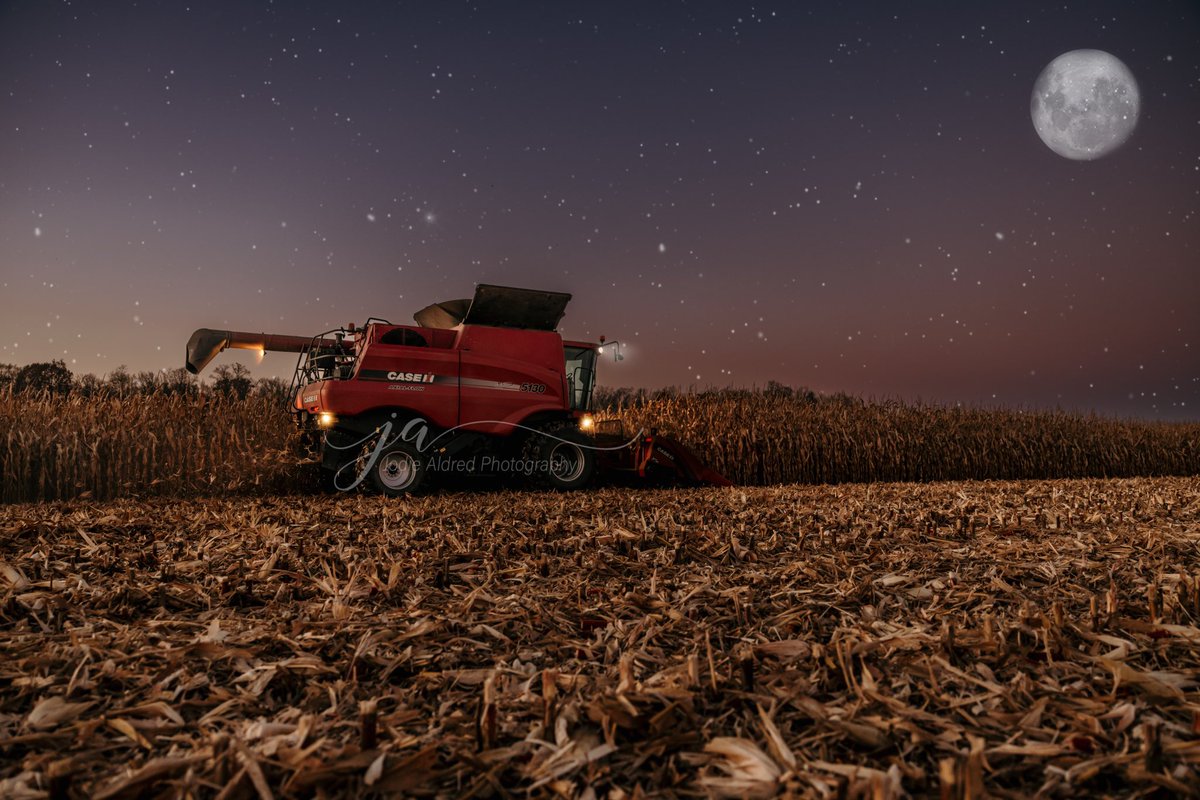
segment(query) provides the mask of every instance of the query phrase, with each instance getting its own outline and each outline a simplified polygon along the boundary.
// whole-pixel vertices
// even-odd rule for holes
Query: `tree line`
[[[91,374],[74,375],[62,360],[29,364],[23,367],[0,363],[0,391],[88,395],[103,393],[121,395],[153,393],[184,396],[196,396],[205,391],[241,399],[251,396],[263,396],[287,400],[289,383],[279,378],[251,378],[248,369],[241,363],[224,364],[214,368],[211,382],[207,385],[182,367],[153,371],[130,372],[123,364],[101,378]],[[678,396],[686,392],[676,386],[654,390],[627,387],[597,387],[595,394],[595,408],[609,410]],[[818,402],[818,395],[806,388],[794,388],[772,380],[762,389],[740,390],[750,394],[762,393],[778,399],[792,399],[804,402]],[[738,390],[720,389],[708,391],[727,395]],[[838,395],[842,400],[850,401],[848,397]]]
[[[253,395],[282,400],[288,399],[288,382],[277,377],[252,379],[247,368],[241,363],[220,365],[213,371],[211,382],[205,383],[183,368],[166,369],[158,372],[150,371],[131,372],[123,365],[101,377],[88,373],[75,376],[62,360],[29,364],[22,367],[0,363],[0,392],[93,395],[130,395],[155,393],[183,396],[195,396],[207,392],[242,399]]]

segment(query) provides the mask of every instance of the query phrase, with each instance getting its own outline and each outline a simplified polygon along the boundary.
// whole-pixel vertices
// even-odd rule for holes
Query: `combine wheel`
[[[535,474],[535,480],[548,487],[559,490],[572,490],[582,488],[589,484],[594,476],[596,465],[596,454],[590,438],[571,428],[563,427],[552,429],[532,437],[529,450],[540,468]]]
[[[403,441],[397,441],[382,452],[370,470],[369,477],[373,486],[387,496],[398,496],[415,493],[422,489],[426,481],[426,457],[411,444]]]

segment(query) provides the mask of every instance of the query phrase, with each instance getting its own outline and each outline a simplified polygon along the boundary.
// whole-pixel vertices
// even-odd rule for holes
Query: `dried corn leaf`
[[[887,797],[977,793],[1087,797],[1119,787],[1131,793],[1198,791],[1200,575],[1193,556],[1200,541],[1200,481],[1164,478],[1151,480],[791,487],[765,489],[442,494],[400,500],[347,496],[50,503],[0,509],[0,594],[0,794],[166,796],[184,791],[233,797],[536,795],[680,797],[690,794]]]
[[[27,726],[34,730],[47,730],[55,728],[64,723],[71,722],[78,718],[82,713],[95,704],[95,701],[75,702],[68,702],[63,697],[55,695],[39,701],[29,713],[26,722]]]

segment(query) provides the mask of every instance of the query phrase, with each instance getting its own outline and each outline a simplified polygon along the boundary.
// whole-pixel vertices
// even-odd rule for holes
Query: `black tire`
[[[538,469],[533,476],[538,484],[557,490],[566,491],[584,488],[591,483],[596,471],[596,453],[591,439],[580,432],[566,427],[561,427],[532,435],[530,450],[539,467],[544,465],[546,469]]]
[[[416,493],[423,489],[427,481],[427,469],[426,458],[414,445],[403,441],[396,441],[380,453],[376,461],[370,468],[369,479],[373,487],[383,494],[389,496],[400,496]]]

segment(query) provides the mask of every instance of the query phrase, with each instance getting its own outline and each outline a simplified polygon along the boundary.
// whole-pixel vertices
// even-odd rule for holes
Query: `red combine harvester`
[[[678,441],[652,432],[626,437],[623,432],[600,432],[591,412],[597,357],[608,347],[619,360],[619,343],[563,341],[557,330],[571,294],[480,284],[471,300],[455,300],[432,304],[413,315],[417,325],[397,325],[375,318],[310,338],[201,329],[194,332],[187,345],[186,368],[196,375],[225,348],[299,353],[290,412],[319,454],[324,484],[346,490],[365,482],[384,494],[399,495],[419,490],[440,474],[519,474],[538,484],[559,489],[578,489],[591,483],[598,473],[700,485],[731,485]]]

